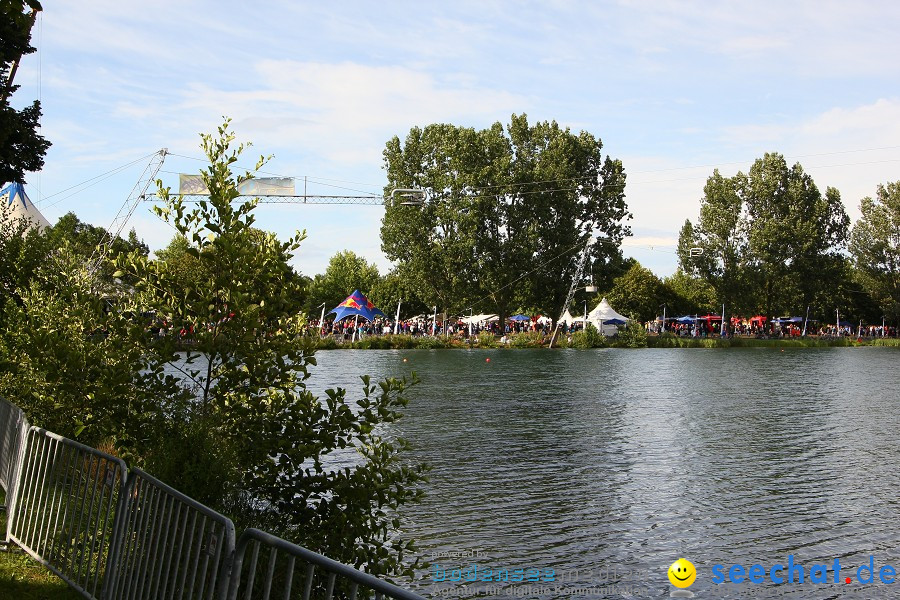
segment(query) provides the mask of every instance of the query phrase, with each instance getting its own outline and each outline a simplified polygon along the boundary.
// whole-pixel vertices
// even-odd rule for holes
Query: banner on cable
[[[293,178],[285,177],[268,177],[266,178],[254,178],[243,182],[238,188],[241,195],[250,196],[290,196],[295,195],[295,182]],[[200,175],[179,174],[179,194],[190,195],[209,195],[209,190]]]

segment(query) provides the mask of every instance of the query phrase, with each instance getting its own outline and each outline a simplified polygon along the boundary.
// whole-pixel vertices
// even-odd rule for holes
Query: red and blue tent
[[[352,294],[331,311],[327,314],[336,314],[335,321],[336,322],[348,317],[360,316],[372,322],[377,315],[387,316],[362,294],[359,290],[355,290]]]

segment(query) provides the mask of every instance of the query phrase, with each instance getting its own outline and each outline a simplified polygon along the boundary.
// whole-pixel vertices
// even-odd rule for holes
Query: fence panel
[[[111,562],[111,576],[104,591],[104,600],[151,600],[155,599],[192,600],[221,600],[227,591],[229,569],[235,542],[234,526],[231,521],[135,467],[131,472],[125,492],[127,500],[123,505],[123,514],[117,525],[116,542]]]
[[[281,600],[345,600],[394,598],[402,600],[425,600],[423,597],[353,568],[256,529],[248,529],[241,536],[237,544],[229,590],[228,600],[269,600],[273,598]]]
[[[15,482],[15,471],[21,434],[25,420],[22,410],[4,399],[0,398],[0,485],[6,494],[8,506],[11,493],[10,484]]]
[[[126,466],[122,460],[36,427],[27,429],[17,482],[16,502],[10,518],[10,539],[88,598],[98,598],[104,582],[105,570],[112,539],[115,513],[125,481]]]

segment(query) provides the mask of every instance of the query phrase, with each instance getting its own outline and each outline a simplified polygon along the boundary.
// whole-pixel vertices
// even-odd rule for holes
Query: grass
[[[0,598],[5,598],[21,600],[74,600],[84,598],[82,596],[42,565],[26,554],[14,550],[0,552]]]
[[[0,598],[4,599],[29,600],[73,600],[84,598],[53,573],[30,556],[21,551],[13,542],[7,550],[0,550]],[[5,510],[0,515],[0,531],[5,532],[7,516]],[[5,502],[5,494],[0,489],[0,501]]]

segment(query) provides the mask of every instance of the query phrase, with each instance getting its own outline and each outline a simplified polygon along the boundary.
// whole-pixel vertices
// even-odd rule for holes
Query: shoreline
[[[549,339],[523,333],[521,337],[511,336],[509,344],[501,345],[498,340],[485,344],[484,338],[475,338],[469,343],[466,339],[424,336],[416,337],[402,335],[390,336],[371,336],[355,342],[339,341],[332,338],[312,339],[311,344],[318,350],[332,350],[405,349],[409,350],[458,349],[514,349],[541,348],[549,350],[575,348],[573,344],[565,343],[548,348]],[[846,347],[889,347],[900,348],[900,338],[858,338],[854,337],[822,338],[810,336],[803,338],[767,338],[743,337],[721,338],[715,337],[705,338],[647,335],[646,344],[637,347],[658,348],[797,348]],[[590,348],[634,348],[625,343],[621,343],[614,338],[604,338],[600,343]],[[580,349],[589,349],[581,345]]]

